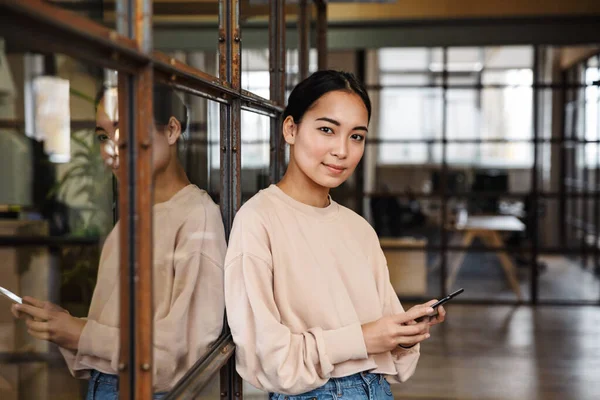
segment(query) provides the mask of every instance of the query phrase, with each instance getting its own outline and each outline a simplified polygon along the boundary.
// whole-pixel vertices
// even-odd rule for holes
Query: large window
[[[380,111],[378,135],[381,144],[378,149],[378,164],[411,164],[438,163],[442,161],[442,148],[439,143],[444,135],[448,141],[462,144],[447,146],[446,161],[450,164],[489,167],[530,167],[533,160],[533,148],[527,141],[532,138],[532,108],[533,98],[532,47],[487,47],[483,48],[448,48],[445,61],[444,50],[439,48],[383,49],[378,51]],[[446,86],[444,97],[444,82]]]

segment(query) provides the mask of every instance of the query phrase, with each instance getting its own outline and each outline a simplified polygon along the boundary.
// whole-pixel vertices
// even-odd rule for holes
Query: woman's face
[[[347,91],[332,91],[322,96],[304,115],[301,122],[296,125],[290,116],[284,122],[284,137],[291,146],[290,151],[298,168],[317,185],[328,188],[334,188],[340,185],[350,177],[363,155],[366,137],[368,130],[368,112],[364,103],[357,94]]]
[[[100,142],[101,156],[107,166],[109,166],[116,175],[119,166],[118,147],[117,148],[119,136],[118,121],[115,102],[111,102],[101,101],[97,107],[96,116],[96,139]],[[176,145],[177,140],[180,135],[180,125],[173,117],[167,125],[158,129],[153,124],[152,160],[153,174],[159,173],[165,170],[171,161],[174,152],[176,158],[176,148],[173,152],[171,147]]]

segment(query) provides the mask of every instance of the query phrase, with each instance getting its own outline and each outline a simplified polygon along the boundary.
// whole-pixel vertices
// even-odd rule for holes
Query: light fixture
[[[66,163],[70,161],[70,112],[69,81],[64,79],[53,76],[40,76],[35,78],[33,83],[35,103],[35,135],[37,139],[44,141],[44,152],[49,156],[49,160],[54,163]]]

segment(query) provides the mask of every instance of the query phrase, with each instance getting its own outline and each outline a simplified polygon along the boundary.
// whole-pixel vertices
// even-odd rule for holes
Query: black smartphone
[[[464,292],[464,288],[461,288],[443,298],[438,301],[431,306],[434,310],[434,313],[420,318],[416,319],[416,322],[421,322],[425,320],[426,318],[428,319],[437,315],[437,307],[444,304],[452,299],[457,296]]]

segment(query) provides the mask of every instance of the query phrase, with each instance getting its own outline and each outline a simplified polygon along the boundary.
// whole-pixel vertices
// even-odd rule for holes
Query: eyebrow
[[[333,119],[326,117],[316,118],[317,121],[323,121],[328,122],[339,127],[340,126],[341,126],[340,122],[337,121]],[[367,127],[363,126],[357,126],[352,129],[354,130],[364,130],[362,131],[368,132],[368,131]]]

